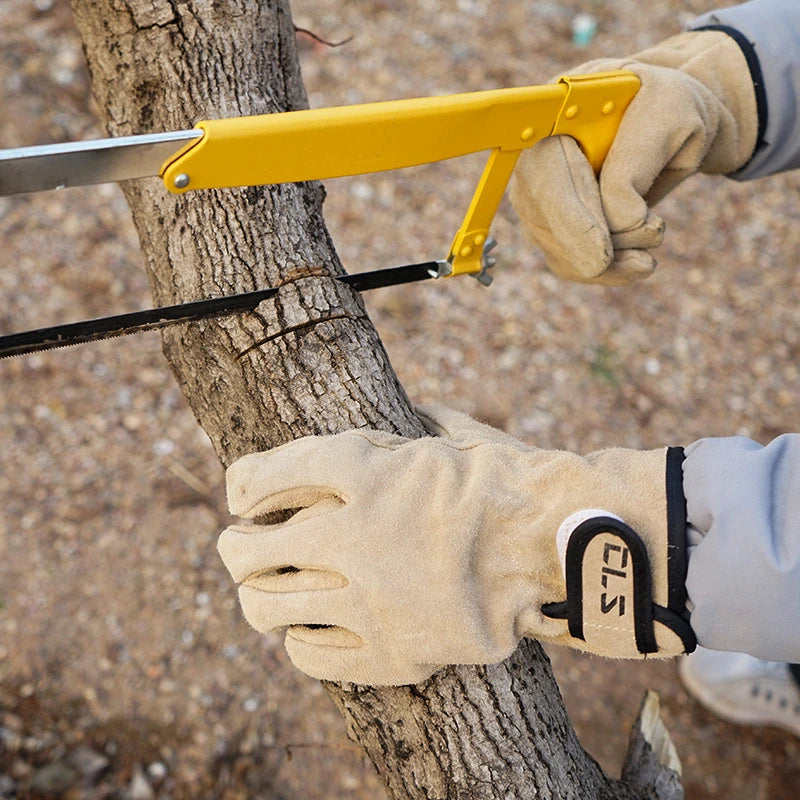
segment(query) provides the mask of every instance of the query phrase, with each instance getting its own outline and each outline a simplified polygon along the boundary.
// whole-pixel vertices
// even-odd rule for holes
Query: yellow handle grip
[[[577,139],[596,172],[601,167],[623,114],[639,85],[637,77],[626,72],[564,78],[557,84],[486,91],[438,97],[421,98],[200,122],[205,135],[198,141],[192,142],[162,167],[161,175],[168,190],[179,193],[194,189],[271,184],[331,178],[389,170],[435,162],[489,149],[493,152],[449,255],[453,273],[480,272],[482,245],[520,152],[548,135],[567,134]]]

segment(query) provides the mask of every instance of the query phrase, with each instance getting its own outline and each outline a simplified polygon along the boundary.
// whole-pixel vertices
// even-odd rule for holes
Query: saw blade
[[[277,294],[280,288],[267,288],[255,291],[150,309],[19,332],[0,336],[0,358],[23,355],[163,328],[171,325],[229,315],[254,310],[263,301]],[[421,263],[335,277],[339,281],[358,291],[362,291],[436,278],[446,273],[450,266],[444,261],[430,261]]]

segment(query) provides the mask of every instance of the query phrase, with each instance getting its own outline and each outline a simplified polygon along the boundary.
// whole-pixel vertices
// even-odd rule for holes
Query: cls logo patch
[[[609,614],[617,607],[620,618],[626,614],[626,597],[624,592],[628,587],[628,576],[629,550],[625,546],[604,542],[603,557],[603,563],[601,583],[604,590],[600,597],[600,609],[602,614]]]

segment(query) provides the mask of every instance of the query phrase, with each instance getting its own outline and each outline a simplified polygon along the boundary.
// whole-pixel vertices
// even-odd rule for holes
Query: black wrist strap
[[[682,467],[685,456],[682,448],[669,448],[667,452],[665,482],[667,502],[667,606],[653,602],[652,570],[646,545],[639,535],[624,522],[611,516],[598,515],[581,522],[570,535],[565,557],[566,601],[542,605],[542,613],[550,618],[567,620],[570,635],[575,639],[586,641],[584,630],[585,609],[584,564],[589,549],[597,541],[601,542],[603,556],[594,571],[602,586],[588,595],[599,599],[599,608],[594,610],[596,623],[598,615],[610,621],[600,627],[611,631],[618,627],[622,636],[622,617],[628,617],[627,630],[632,625],[636,651],[643,655],[659,652],[654,628],[656,622],[671,629],[680,639],[685,652],[692,652],[696,646],[696,638],[688,621],[685,584],[687,568],[686,515]]]

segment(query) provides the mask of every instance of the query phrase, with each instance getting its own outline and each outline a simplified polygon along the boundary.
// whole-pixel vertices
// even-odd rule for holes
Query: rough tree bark
[[[183,326],[164,332],[164,351],[186,397],[224,466],[248,452],[270,448],[302,435],[336,432],[355,426],[372,426],[418,437],[423,432],[357,295],[329,277],[343,272],[322,219],[323,189],[318,183],[198,192],[176,197],[165,192],[159,180],[134,182],[123,187],[140,237],[155,302],[167,304],[268,286],[282,286],[278,295],[250,315]],[[546,656],[535,642],[525,642],[506,663],[490,667],[445,669],[424,686],[386,689],[330,685],[329,692],[347,720],[350,735],[365,748],[394,798],[675,798],[628,773],[624,782],[608,778],[581,748],[570,725]],[[295,47],[295,34],[286,0],[72,0],[91,73],[94,93],[110,134],[121,135],[187,128],[201,118],[265,113],[306,107]]]

